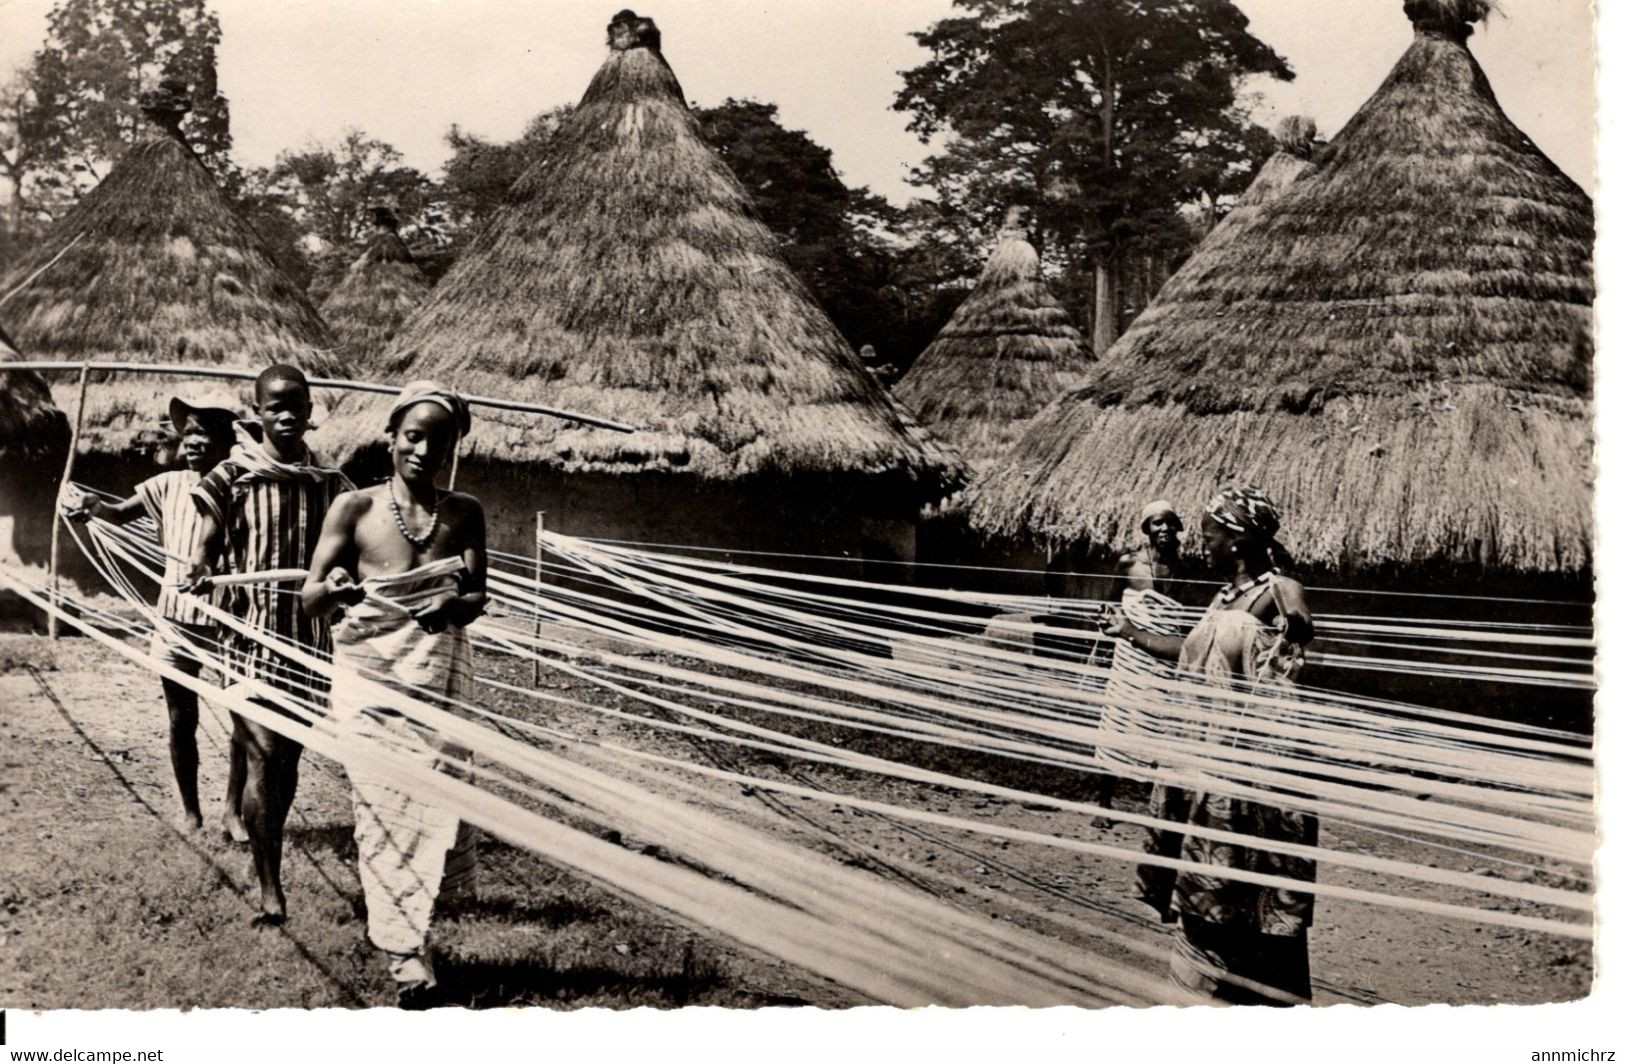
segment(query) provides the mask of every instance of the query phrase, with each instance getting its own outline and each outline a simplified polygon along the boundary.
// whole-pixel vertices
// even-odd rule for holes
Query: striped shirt
[[[193,597],[180,594],[174,586],[181,580],[187,559],[192,557],[201,529],[200,513],[189,496],[201,479],[201,474],[188,469],[162,473],[138,484],[134,492],[157,527],[159,541],[167,555],[162,583],[156,604],[160,616],[174,622],[209,625],[213,623]]]
[[[267,472],[265,462],[258,468],[236,451],[198,481],[191,494],[197,507],[214,515],[225,533],[228,571],[242,574],[271,570],[309,567],[328,508],[338,495],[354,488],[348,479],[336,471],[319,469],[308,452],[305,465]],[[308,616],[301,607],[297,586],[286,584],[252,584],[228,587],[224,607],[253,626],[322,653],[332,649],[327,621]],[[293,669],[275,649],[240,635],[233,638],[236,664],[251,676],[264,681],[291,680],[282,686],[295,691],[312,679],[303,669]]]

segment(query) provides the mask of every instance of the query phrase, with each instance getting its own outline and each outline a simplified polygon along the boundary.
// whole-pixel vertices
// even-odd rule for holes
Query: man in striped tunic
[[[311,395],[304,373],[291,366],[277,364],[260,373],[255,385],[257,421],[237,424],[238,442],[231,455],[200,480],[191,495],[200,512],[203,532],[186,584],[193,592],[210,589],[209,553],[214,544],[222,544],[230,573],[238,574],[308,568],[329,506],[338,495],[354,487],[340,471],[321,467],[304,441],[310,426]],[[254,918],[255,925],[278,925],[286,919],[286,905],[280,879],[283,830],[296,788],[302,744],[234,714],[233,746],[242,750],[246,765],[240,803],[261,889],[260,910]],[[256,639],[235,631],[229,643],[231,669],[290,695],[290,701],[309,703],[326,695],[322,679],[292,662],[273,645],[277,637],[322,654],[332,649],[327,621],[304,614],[297,595],[271,582],[227,587],[226,608],[262,634]]]
[[[214,645],[216,627],[195,599],[178,593],[175,586],[187,561],[196,553],[201,530],[200,516],[190,497],[191,490],[227,455],[232,445],[236,414],[228,400],[209,399],[195,404],[177,396],[168,403],[171,426],[180,437],[180,453],[186,468],[164,472],[138,483],[129,499],[109,502],[91,495],[65,514],[69,519],[82,522],[95,518],[122,525],[147,515],[156,523],[159,541],[167,557],[155,610],[164,623],[155,627],[151,653],[160,663],[195,678],[203,666],[193,647]],[[197,746],[198,698],[194,691],[166,678],[162,682],[170,722],[169,747],[185,827],[194,833],[203,827],[197,790],[198,750]],[[225,830],[240,841],[246,839],[241,823],[239,801],[243,768],[242,758],[234,750],[228,782]]]

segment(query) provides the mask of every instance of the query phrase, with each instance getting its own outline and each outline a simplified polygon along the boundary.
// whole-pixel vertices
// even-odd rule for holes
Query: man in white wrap
[[[332,723],[352,741],[346,768],[352,782],[360,877],[367,902],[369,939],[387,954],[403,1007],[430,1004],[436,984],[428,933],[436,900],[450,876],[472,872],[472,834],[460,834],[457,816],[426,799],[406,766],[453,773],[468,754],[446,742],[427,721],[409,719],[389,697],[390,690],[448,708],[469,696],[471,653],[466,626],[482,614],[486,601],[486,535],[483,508],[472,496],[438,489],[434,481],[471,425],[467,404],[455,393],[429,381],[407,385],[391,410],[387,428],[394,472],[386,483],[338,497],[328,514],[302,594],[305,610],[318,618],[342,614],[333,631],[335,674],[331,699]]]

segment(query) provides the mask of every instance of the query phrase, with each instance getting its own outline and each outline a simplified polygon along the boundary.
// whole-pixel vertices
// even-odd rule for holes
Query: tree
[[[37,173],[45,143],[51,132],[47,115],[41,107],[30,80],[25,72],[18,72],[0,90],[0,176],[4,177],[8,185],[7,236],[10,241],[18,240],[25,224],[31,181]]]
[[[346,269],[371,233],[369,208],[383,203],[393,207],[407,234],[435,230],[443,215],[437,186],[424,174],[403,164],[403,155],[391,145],[352,127],[334,144],[313,143],[298,151],[282,151],[272,169],[250,181],[241,202],[263,211],[275,206],[303,232],[304,255],[313,271],[312,295],[317,298]],[[276,215],[265,215],[266,224],[277,224]]]
[[[1136,248],[1169,240],[1182,229],[1181,207],[1233,194],[1260,159],[1259,139],[1238,95],[1245,80],[1258,74],[1290,81],[1294,74],[1283,58],[1248,32],[1248,21],[1231,0],[954,0],[968,15],[940,21],[915,37],[932,54],[929,61],[907,72],[894,108],[912,113],[910,128],[926,141],[947,133],[946,144],[917,173],[914,180],[991,226],[1007,206],[1029,206],[1040,237],[1061,258],[1083,256],[1093,270],[1094,348],[1102,353],[1115,339],[1119,329],[1119,283],[1124,262]]]
[[[125,148],[143,135],[144,120],[139,107],[140,94],[166,76],[188,83],[192,107],[181,128],[202,161],[218,174],[226,168],[231,143],[228,102],[216,85],[216,49],[221,38],[218,20],[202,0],[62,0],[49,12],[46,44],[35,56],[29,76],[37,106],[50,131],[39,146],[38,165],[48,183],[64,194],[77,197],[100,180]]]
[[[446,203],[451,242],[458,245],[506,201],[512,186],[544,149],[549,139],[573,110],[572,105],[562,105],[543,112],[531,121],[519,138],[506,144],[466,132],[454,124],[446,134],[446,142],[453,154],[445,165],[442,185]]]
[[[259,167],[243,170],[233,167],[222,179],[222,188],[236,210],[251,225],[266,244],[279,267],[303,289],[310,290],[317,270],[305,250],[311,236],[295,215],[293,198],[286,184],[275,181],[271,168]]]
[[[864,187],[848,187],[834,166],[831,152],[802,131],[783,127],[775,104],[731,98],[714,107],[694,109],[704,135],[751,196],[756,215],[777,237],[781,252],[853,347],[874,346],[882,364],[911,358],[907,324],[911,317],[897,238],[902,216],[889,202]]]

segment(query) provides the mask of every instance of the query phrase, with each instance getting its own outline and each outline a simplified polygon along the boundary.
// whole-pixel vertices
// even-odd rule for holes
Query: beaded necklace
[[[1224,605],[1229,605],[1245,594],[1256,588],[1269,582],[1280,573],[1278,569],[1271,569],[1238,586],[1224,588],[1219,595],[1219,604]]]
[[[440,499],[437,491],[435,505],[430,509],[428,529],[421,537],[411,532],[406,522],[400,505],[394,491],[393,476],[389,481],[389,488],[391,507],[396,525],[402,536],[420,552],[427,551],[432,541],[437,524]]]

